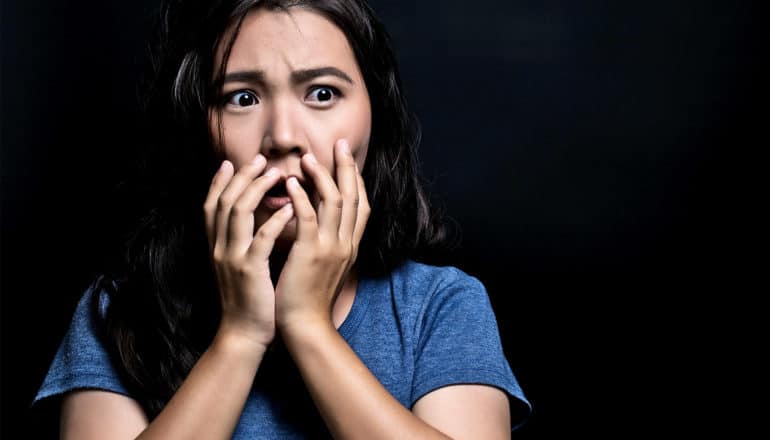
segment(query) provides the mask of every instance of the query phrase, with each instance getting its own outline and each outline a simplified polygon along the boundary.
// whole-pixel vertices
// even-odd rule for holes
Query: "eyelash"
[[[228,93],[223,96],[221,103],[223,105],[238,105],[229,102],[235,97],[241,94],[249,94],[255,99],[255,104],[259,104],[259,98],[253,90],[244,89],[240,89]],[[319,85],[315,86],[312,86],[306,96],[307,97],[314,93],[324,89],[332,91],[333,96],[332,100],[323,102],[334,102],[335,97],[337,100],[343,96],[340,90],[334,86],[324,85]]]
[[[235,96],[242,94],[250,94],[255,99],[255,103],[259,103],[259,99],[254,91],[243,89],[239,89],[241,90],[236,90],[225,94],[222,98],[221,103],[223,105],[237,105],[230,102]]]
[[[324,85],[317,85],[319,86],[315,86],[311,87],[310,92],[309,90],[308,96],[320,90],[326,89],[331,91],[333,95],[332,100],[331,98],[330,102],[334,102],[335,98],[338,99],[343,96],[342,95],[342,94],[338,88],[332,86]]]

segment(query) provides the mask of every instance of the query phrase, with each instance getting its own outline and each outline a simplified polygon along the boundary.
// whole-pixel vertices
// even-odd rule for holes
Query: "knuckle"
[[[251,211],[247,205],[246,203],[247,202],[239,201],[233,205],[232,210],[233,214],[238,215],[243,215],[247,214]]]
[[[216,264],[221,265],[225,262],[225,257],[224,253],[221,249],[220,247],[215,247],[212,257],[212,259]]]
[[[308,213],[300,214],[297,216],[299,220],[305,222],[312,223],[316,222],[317,217],[316,216],[315,212],[310,212]]]
[[[240,278],[246,278],[252,275],[253,271],[252,266],[243,261],[235,266],[235,274]]]
[[[343,246],[340,246],[335,250],[334,255],[335,259],[340,262],[345,262],[349,257],[350,252],[348,251],[350,250]]]
[[[342,209],[343,207],[344,201],[342,197],[343,196],[336,195],[331,197],[330,196],[329,204],[333,206],[338,209]]]
[[[257,239],[265,241],[271,239],[272,235],[268,224],[266,224],[261,227],[258,230],[256,234]]]
[[[228,195],[222,195],[217,202],[217,209],[220,211],[224,211],[229,210],[235,200],[233,200],[233,197]]]
[[[326,261],[326,260],[322,254],[318,253],[314,253],[309,257],[309,262],[311,266],[317,266],[322,265],[327,262]]]
[[[352,241],[348,240],[346,240],[342,243],[341,250],[341,254],[345,259],[349,259],[354,251],[354,247]]]

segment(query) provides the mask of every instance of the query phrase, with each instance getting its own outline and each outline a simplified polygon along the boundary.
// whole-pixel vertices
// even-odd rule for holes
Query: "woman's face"
[[[266,170],[276,167],[284,178],[294,175],[307,184],[314,207],[318,208],[319,199],[309,175],[301,168],[300,161],[303,154],[311,152],[336,181],[333,149],[337,140],[346,139],[360,170],[363,170],[371,131],[371,107],[364,80],[345,34],[330,21],[318,13],[299,8],[291,8],[289,12],[255,9],[245,17],[228,59],[220,103],[221,117],[216,107],[210,107],[209,128],[212,137],[218,144],[218,123],[222,128],[222,143],[216,146],[237,170],[261,153],[267,160]],[[291,219],[276,244],[280,249],[296,237],[296,219]],[[255,212],[255,229],[265,222],[275,210],[260,204]],[[215,66],[220,65],[223,47],[219,47]],[[231,35],[232,29],[225,34],[224,42]]]

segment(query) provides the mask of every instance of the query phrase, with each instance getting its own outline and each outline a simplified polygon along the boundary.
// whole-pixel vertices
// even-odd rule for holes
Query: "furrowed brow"
[[[291,79],[293,83],[298,84],[304,83],[310,81],[315,78],[323,76],[333,76],[341,79],[351,84],[355,84],[353,80],[346,73],[339,69],[334,67],[323,67],[293,71],[291,75]],[[248,71],[237,71],[228,73],[225,75],[223,83],[239,82],[261,84],[266,84],[265,75],[264,71],[258,70],[250,70]]]
[[[232,82],[241,82],[250,83],[265,84],[265,75],[263,71],[257,70],[255,71],[237,71],[228,73],[225,75],[223,83],[226,84]]]
[[[324,67],[309,69],[295,71],[291,73],[292,82],[299,84],[307,82],[317,77],[324,76],[334,76],[354,85],[354,81],[345,73],[339,69],[334,67],[328,66],[329,67]]]

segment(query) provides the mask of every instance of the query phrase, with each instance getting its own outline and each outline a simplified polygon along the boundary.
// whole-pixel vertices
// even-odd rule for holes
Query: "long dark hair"
[[[215,334],[219,318],[219,302],[214,273],[209,261],[202,207],[212,177],[222,158],[215,151],[208,128],[208,108],[217,93],[229,52],[244,16],[254,8],[282,9],[301,7],[317,12],[336,24],[347,36],[365,80],[372,108],[372,133],[363,175],[372,209],[355,266],[360,276],[383,276],[408,258],[426,260],[455,245],[440,212],[435,210],[423,188],[416,152],[420,134],[416,119],[408,112],[388,35],[364,0],[252,0],[192,1],[168,0],[161,6],[157,24],[158,33],[150,47],[148,71],[141,85],[142,128],[146,136],[137,172],[120,186],[125,228],[119,253],[98,272],[104,274],[94,282],[94,292],[105,290],[111,299],[102,333],[125,385],[153,419],[176,391]],[[215,67],[215,50],[221,44],[226,48],[223,63]],[[225,29],[234,24],[236,31],[224,42]]]

